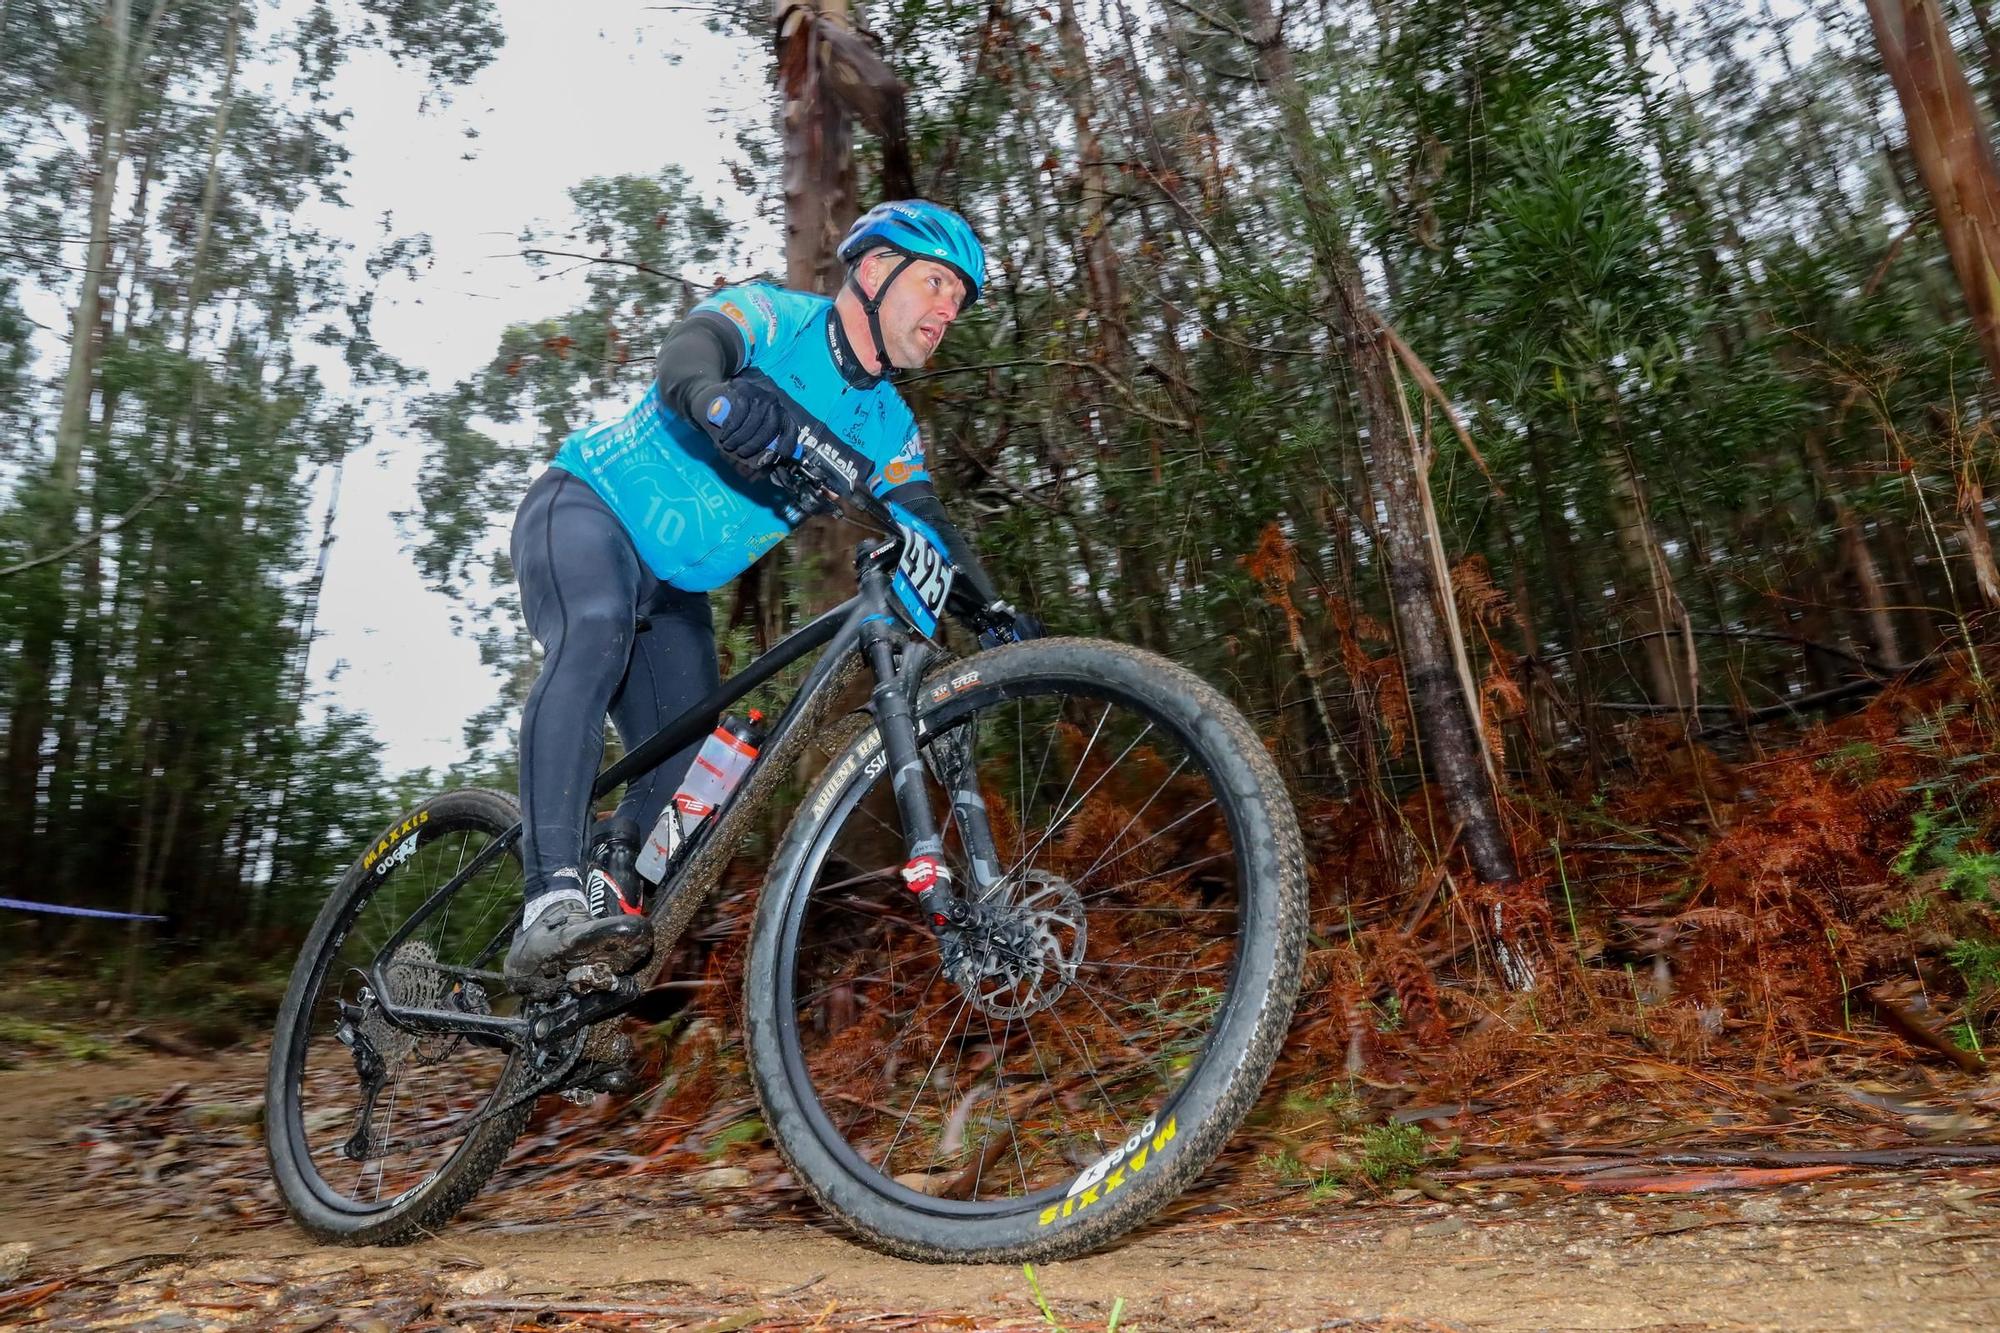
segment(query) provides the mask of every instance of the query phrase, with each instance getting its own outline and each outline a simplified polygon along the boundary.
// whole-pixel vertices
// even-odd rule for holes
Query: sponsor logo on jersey
[[[720,312],[738,325],[748,342],[754,346],[757,341],[757,335],[746,312],[733,301],[724,300],[719,305]]]
[[[865,374],[856,357],[852,356],[844,340],[840,335],[837,315],[829,312],[826,322],[826,336],[829,355],[844,378],[854,374]]]
[[[908,481],[924,465],[924,448],[920,431],[913,430],[895,457],[884,467],[882,476],[890,485],[899,485]]]
[[[850,490],[858,487],[861,474],[861,470],[854,458],[837,446],[824,440],[808,425],[802,425],[798,431],[796,439],[801,450],[808,450],[845,479]]]
[[[767,345],[775,342],[777,337],[778,323],[775,307],[769,296],[755,289],[746,291],[747,298],[763,317],[765,326],[765,336]]]

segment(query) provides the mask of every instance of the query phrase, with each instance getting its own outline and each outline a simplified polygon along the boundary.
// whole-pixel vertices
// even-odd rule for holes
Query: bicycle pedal
[[[584,964],[570,970],[565,979],[568,989],[579,994],[615,990],[621,978],[608,964],[600,961]]]
[[[623,1094],[632,1091],[638,1084],[637,1076],[629,1066],[621,1062],[590,1063],[575,1071],[563,1094],[579,1101],[573,1094],[581,1094],[585,1097],[599,1093]]]

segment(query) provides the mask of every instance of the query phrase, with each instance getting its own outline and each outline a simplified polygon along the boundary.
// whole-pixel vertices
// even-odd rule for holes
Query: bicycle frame
[[[636,776],[645,774],[709,732],[724,712],[791,665],[818,649],[825,649],[787,705],[754,760],[720,808],[702,822],[678,850],[648,919],[669,908],[685,922],[707,893],[687,894],[685,883],[700,851],[758,783],[758,774],[768,765],[793,761],[795,732],[851,653],[860,655],[877,678],[872,698],[911,855],[935,854],[942,842],[922,786],[913,712],[902,681],[921,672],[928,651],[921,638],[899,666],[894,649],[912,642],[893,609],[889,577],[901,544],[893,538],[857,552],[858,594],[796,630],[602,772],[592,785],[592,802]],[[566,1008],[531,1019],[396,1005],[385,969],[403,943],[464,885],[520,839],[519,823],[481,851],[422,904],[385,943],[368,969],[368,979],[384,1017],[406,1031],[487,1036],[516,1047],[559,1038],[629,1008],[643,992],[634,978],[624,978],[616,988],[572,998]],[[949,891],[933,887],[915,895],[933,929],[945,926],[950,915]]]

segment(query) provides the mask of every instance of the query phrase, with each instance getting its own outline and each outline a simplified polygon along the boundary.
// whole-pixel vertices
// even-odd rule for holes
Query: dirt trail
[[[274,1214],[250,1128],[227,1122],[257,1092],[262,1058],[239,1053],[209,1061],[151,1057],[0,1072],[0,1241],[31,1244],[26,1273],[0,1286],[0,1320],[43,1326],[394,1328],[428,1318],[431,1327],[533,1325],[593,1327],[1047,1328],[1023,1274],[1013,1267],[929,1267],[888,1259],[841,1239],[798,1204],[749,1206],[750,1190],[699,1195],[682,1181],[641,1174],[538,1193],[534,1171],[518,1164],[450,1230],[432,1242],[394,1251],[316,1248]],[[1367,1207],[1314,1204],[1301,1193],[1253,1208],[1201,1198],[1110,1252],[1037,1270],[1042,1295],[1067,1328],[1103,1328],[1121,1297],[1123,1329],[1431,1328],[1501,1329],[1828,1328],[1964,1329],[2000,1327],[2000,1170],[1834,1177],[1747,1195],[1589,1197],[1506,1187],[1458,1204],[1416,1199]],[[108,1115],[140,1116],[182,1082],[155,1117],[180,1127],[137,1151],[94,1135]]]

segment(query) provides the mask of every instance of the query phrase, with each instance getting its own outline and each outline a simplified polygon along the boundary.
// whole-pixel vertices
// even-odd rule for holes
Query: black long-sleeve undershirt
[[[738,333],[725,317],[699,310],[674,325],[664,339],[656,363],[656,381],[664,403],[688,421],[700,422],[700,406],[694,399],[703,388],[738,375],[747,362]]]

